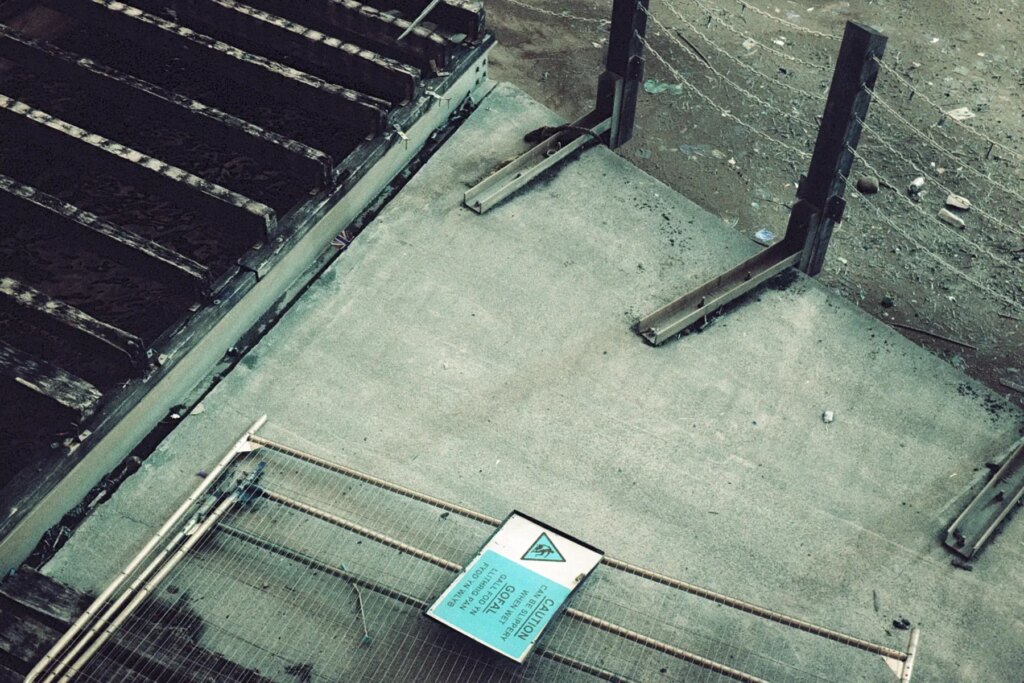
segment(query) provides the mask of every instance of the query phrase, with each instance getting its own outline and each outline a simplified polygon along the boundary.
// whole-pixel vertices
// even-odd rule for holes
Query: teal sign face
[[[469,566],[440,603],[430,610],[432,615],[488,646],[518,661],[522,661],[540,634],[569,594],[570,590],[491,550],[487,550]]]
[[[520,663],[524,661],[545,629],[553,620],[572,593],[601,560],[601,552],[582,542],[560,533],[521,513],[512,513],[476,556],[427,611],[428,616],[458,631],[484,645]]]

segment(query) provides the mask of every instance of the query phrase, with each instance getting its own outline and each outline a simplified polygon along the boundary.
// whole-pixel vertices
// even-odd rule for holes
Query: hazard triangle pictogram
[[[521,560],[556,562],[565,562],[565,559],[555,546],[546,533],[542,533],[522,557]]]

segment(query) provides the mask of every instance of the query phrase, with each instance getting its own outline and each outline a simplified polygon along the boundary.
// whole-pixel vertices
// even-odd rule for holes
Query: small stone
[[[923,188],[925,184],[925,179],[923,176],[919,176],[910,182],[907,192],[912,196],[915,196],[919,194]]]
[[[825,410],[822,415],[822,421],[826,424],[830,424],[834,422],[834,412],[830,410]]]
[[[960,229],[964,229],[966,224],[960,217],[954,214],[947,209],[944,208],[939,211],[938,216],[940,220],[952,226]]]
[[[895,301],[893,297],[889,296],[884,296],[880,302],[882,307],[887,308],[891,308],[895,306]]]
[[[876,178],[868,176],[864,176],[857,179],[856,187],[859,192],[863,194],[876,194],[879,190],[879,182]]]
[[[969,199],[953,193],[950,193],[945,200],[947,206],[965,211],[970,209],[972,205]]]
[[[908,630],[912,626],[911,622],[907,619],[901,616],[897,619],[894,619],[892,622],[893,627],[900,630]]]

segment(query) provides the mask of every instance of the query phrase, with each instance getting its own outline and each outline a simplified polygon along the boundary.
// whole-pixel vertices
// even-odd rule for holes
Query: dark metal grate
[[[348,183],[367,168],[423,108],[426,93],[469,64],[488,40],[480,5],[446,0],[401,41],[397,40],[428,1],[282,0],[135,0],[130,4],[106,0],[0,0],[0,295],[0,463],[0,486],[47,467],[47,460],[78,445],[99,413],[131,394],[126,388],[157,373],[164,350],[192,332],[197,313],[232,297],[241,274],[260,274],[290,235],[307,227],[315,208],[337,199]]]

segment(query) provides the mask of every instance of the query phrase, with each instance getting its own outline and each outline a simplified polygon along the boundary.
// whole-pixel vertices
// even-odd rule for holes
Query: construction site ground
[[[973,565],[973,572],[956,567],[940,541],[945,528],[1016,439],[1022,415],[1006,401],[819,282],[799,276],[765,287],[704,330],[653,349],[630,329],[638,317],[761,248],[723,222],[606,148],[592,148],[482,216],[461,206],[463,192],[499,164],[525,149],[523,134],[560,118],[514,86],[500,85],[399,195],[105,504],[100,504],[43,572],[84,591],[98,591],[112,579],[256,417],[270,416],[261,434],[499,517],[517,508],[620,557],[710,588],[894,647],[906,647],[906,623],[923,631],[915,680],[1019,683],[1023,665],[1020,585],[1024,582],[1024,523],[1013,519]],[[841,670],[814,671],[827,679],[849,680]],[[878,659],[876,681],[890,675]],[[759,648],[737,637],[738,648]]]

